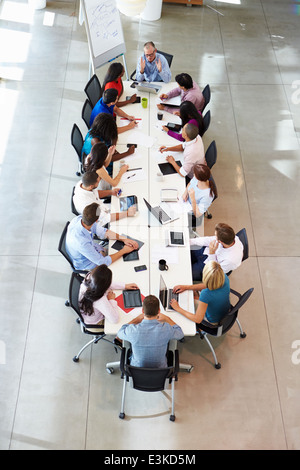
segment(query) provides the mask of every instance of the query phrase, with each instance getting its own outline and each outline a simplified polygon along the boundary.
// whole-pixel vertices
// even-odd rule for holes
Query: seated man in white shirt
[[[73,199],[74,205],[78,213],[81,214],[86,206],[95,202],[99,204],[101,211],[98,222],[101,226],[105,226],[107,223],[119,220],[126,217],[133,217],[136,213],[136,207],[132,206],[126,211],[118,213],[110,213],[110,209],[102,202],[101,198],[113,195],[115,196],[119,193],[119,188],[114,188],[111,190],[97,190],[100,181],[100,177],[95,171],[84,173],[81,180],[76,184]]]
[[[218,223],[215,227],[215,235],[213,236],[201,237],[190,239],[190,245],[196,245],[203,248],[198,250],[192,249],[191,252],[192,271],[193,281],[202,281],[202,272],[206,263],[211,260],[217,261],[221,266],[225,274],[237,268],[241,264],[243,256],[243,245],[239,238],[235,234],[234,230],[230,226],[225,223]]]
[[[185,141],[175,146],[170,147],[160,146],[160,153],[171,151],[183,152],[184,161],[181,167],[177,164],[174,157],[170,155],[167,156],[166,159],[174,168],[177,172],[177,173],[183,177],[187,176],[189,180],[194,177],[193,168],[196,163],[201,164],[206,164],[204,147],[202,139],[199,134],[199,130],[194,124],[187,123],[182,130],[182,136]]]

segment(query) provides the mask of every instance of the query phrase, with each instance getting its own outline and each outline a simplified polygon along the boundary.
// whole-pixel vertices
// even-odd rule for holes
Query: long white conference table
[[[148,98],[148,108],[143,108],[141,103],[131,104],[122,108],[128,115],[133,115],[137,119],[138,125],[135,129],[119,134],[117,150],[121,152],[125,151],[128,143],[136,143],[137,147],[134,154],[124,159],[124,163],[137,170],[126,172],[118,185],[122,190],[121,197],[132,195],[138,196],[138,212],[135,217],[125,218],[110,224],[110,229],[120,234],[126,235],[145,243],[139,250],[139,259],[134,261],[125,261],[121,258],[110,265],[113,275],[113,280],[117,282],[135,283],[139,286],[142,296],[150,294],[159,296],[161,276],[168,288],[172,288],[177,284],[192,284],[188,221],[187,212],[181,208],[178,202],[161,203],[161,189],[177,189],[178,197],[185,191],[185,179],[177,174],[165,175],[162,181],[157,174],[159,170],[158,163],[165,163],[167,153],[162,154],[158,151],[161,145],[171,146],[180,143],[175,139],[169,136],[160,129],[162,122],[181,122],[178,117],[164,111],[163,121],[157,119],[157,110],[158,95],[137,91],[137,95]],[[129,312],[119,307],[119,321],[114,324],[105,321],[105,333],[109,335],[116,335],[122,325],[141,313],[141,307],[135,308]],[[196,335],[195,323],[187,319],[176,311],[166,311],[161,304],[161,311],[172,318],[182,329],[186,337]],[[160,205],[165,208],[173,210],[176,220],[163,225],[148,211],[144,198],[153,206]],[[170,230],[183,232],[185,245],[180,247],[166,246],[166,237]],[[187,291],[179,295],[179,304],[188,311],[194,312],[194,300],[192,291]],[[112,196],[111,212],[120,212],[119,198]],[[131,95],[136,91],[130,87],[131,82],[124,82],[124,97]],[[164,84],[160,83],[162,94],[175,87],[175,83]],[[164,271],[159,270],[158,263],[159,259],[165,259],[169,269]],[[120,162],[114,162],[113,177],[119,172]],[[147,270],[136,272],[134,267],[146,264]],[[182,161],[183,156],[181,152],[172,152],[175,158]],[[122,126],[126,121],[117,117],[117,125]],[[114,254],[113,241],[109,245],[109,252]],[[121,298],[122,292],[115,290],[116,298]]]

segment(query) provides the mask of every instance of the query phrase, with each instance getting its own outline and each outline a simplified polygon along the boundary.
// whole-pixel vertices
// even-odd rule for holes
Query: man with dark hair
[[[166,94],[160,95],[160,99],[164,100],[174,98],[172,97],[180,96],[181,102],[185,101],[189,101],[193,103],[198,111],[202,111],[205,103],[205,99],[199,86],[192,78],[189,74],[185,73],[180,74],[176,75],[175,80],[179,86]],[[166,111],[170,113],[179,114],[179,107],[169,107],[161,103],[156,106],[161,110]]]
[[[182,130],[182,136],[184,140],[183,142],[177,145],[170,147],[160,146],[160,153],[173,151],[176,152],[183,152],[183,163],[180,167],[176,162],[175,158],[171,155],[167,155],[166,159],[174,168],[178,174],[185,178],[187,175],[190,180],[193,176],[193,168],[196,163],[201,164],[206,164],[204,147],[202,139],[198,133],[199,129],[194,125],[190,123],[186,123]]]
[[[171,339],[181,340],[184,336],[182,329],[170,318],[160,312],[160,307],[158,298],[152,295],[147,295],[143,302],[142,313],[129,323],[122,326],[117,335],[119,339],[131,342],[132,354],[130,364],[137,367],[148,367],[163,368],[167,367],[167,358],[166,356],[168,344]]]
[[[128,125],[118,128],[118,133],[123,132],[122,129],[128,130],[134,128],[136,124],[134,116],[131,116],[127,114],[121,109],[116,106],[118,99],[118,93],[116,89],[111,88],[104,91],[102,96],[98,102],[95,105],[92,111],[90,119],[90,128],[93,123],[96,116],[100,113],[105,113],[119,116],[131,121]]]
[[[90,271],[97,266],[103,264],[109,265],[124,255],[138,248],[138,243],[102,227],[98,222],[101,210],[99,204],[93,203],[84,208],[83,214],[73,218],[68,227],[66,238],[66,250],[72,261],[74,268],[78,270]],[[124,243],[124,247],[119,251],[110,255],[106,255],[103,246],[99,245],[93,238],[95,234],[101,239],[113,239],[120,240]]]
[[[200,246],[203,248],[196,250],[191,249],[191,256],[193,280],[202,280],[202,272],[206,263],[211,260],[217,261],[221,266],[225,274],[237,268],[241,264],[243,256],[243,245],[239,238],[235,234],[234,229],[225,223],[218,223],[215,227],[215,235],[211,236],[199,237],[190,239],[190,245]]]
[[[73,202],[77,212],[81,214],[86,206],[95,202],[100,205],[101,212],[98,221],[99,225],[105,226],[107,223],[117,221],[124,218],[136,216],[136,206],[132,206],[126,211],[118,213],[111,213],[101,199],[102,198],[110,196],[117,196],[119,188],[114,188],[110,190],[97,190],[100,180],[100,176],[94,171],[84,173],[81,180],[76,184],[73,198]]]
[[[171,78],[171,74],[169,66],[167,61],[163,54],[158,53],[153,41],[149,41],[144,44],[144,53],[139,59],[137,63],[136,72],[136,80],[140,82],[145,81],[149,82],[162,81],[166,83],[170,82]]]

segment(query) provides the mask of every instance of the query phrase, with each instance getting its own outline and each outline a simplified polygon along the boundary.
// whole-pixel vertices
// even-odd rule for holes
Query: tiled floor
[[[1,353],[0,376],[0,449],[300,449],[300,366],[299,362],[300,334],[299,288],[300,270],[299,216],[300,58],[300,1],[263,0],[209,1],[202,7],[164,5],[161,20],[150,23],[121,15],[127,48],[126,59],[129,72],[135,68],[136,58],[145,40],[154,39],[159,49],[175,53],[171,73],[188,72],[204,87],[208,82],[212,90],[211,109],[212,123],[204,138],[205,147],[215,138],[218,150],[218,160],[213,172],[220,194],[212,209],[213,219],[205,222],[205,233],[211,234],[216,221],[225,221],[237,230],[246,226],[250,245],[250,257],[230,278],[232,287],[241,292],[254,286],[254,294],[241,312],[240,319],[247,334],[246,340],[240,339],[237,327],[214,343],[222,368],[215,371],[209,349],[198,337],[188,338],[180,347],[181,360],[195,365],[192,374],[182,373],[176,385],[176,422],[171,424],[168,417],[170,403],[167,394],[146,395],[132,391],[128,395],[127,420],[118,419],[122,384],[118,373],[108,376],[104,363],[118,358],[108,343],[100,343],[84,354],[78,365],[71,359],[85,341],[71,310],[65,307],[70,273],[69,267],[57,250],[58,240],[65,222],[71,218],[70,193],[76,180],[76,155],[70,143],[70,130],[75,121],[85,133],[81,110],[85,97],[83,90],[88,78],[89,59],[85,28],[78,25],[78,1],[47,2],[47,9],[27,12],[27,1],[4,1],[0,3],[1,19],[0,108],[1,122],[0,157],[0,277]],[[97,73],[103,79],[104,68]],[[17,2],[18,9],[10,12]]]

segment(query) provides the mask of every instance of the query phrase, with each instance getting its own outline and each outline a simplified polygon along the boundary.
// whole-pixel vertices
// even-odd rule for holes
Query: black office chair
[[[201,133],[201,137],[203,137],[203,136],[208,129],[210,124],[211,119],[211,115],[210,110],[208,110],[203,118],[203,129]]]
[[[248,300],[254,289],[255,288],[251,288],[242,295],[230,288],[230,292],[238,297],[238,301],[235,305],[231,307],[227,315],[215,326],[212,325],[204,320],[200,325],[197,325],[197,332],[200,336],[200,339],[205,339],[213,355],[216,369],[220,369],[221,365],[218,361],[213,347],[210,341],[207,336],[208,335],[219,337],[223,335],[229,331],[236,322],[238,325],[240,332],[240,337],[245,339],[246,334],[243,330],[241,325],[237,317],[240,309],[245,303]]]
[[[79,128],[76,124],[74,124],[71,133],[71,143],[77,154],[78,160],[78,170],[76,173],[77,176],[80,176],[83,171],[82,164],[82,158],[81,154],[84,141],[82,134]]]
[[[211,169],[216,162],[217,158],[217,151],[216,142],[214,141],[212,141],[205,153],[205,159],[208,167]]]
[[[94,107],[101,97],[101,85],[99,80],[96,74],[94,74],[89,80],[84,89],[84,91],[88,97],[89,100],[92,106],[93,107]]]
[[[238,232],[236,234],[242,243],[243,245],[243,253],[242,262],[249,258],[249,249],[247,233],[245,227]],[[228,277],[232,272],[233,271],[229,271],[227,274]]]
[[[172,404],[170,418],[171,421],[175,421],[174,402],[175,381],[177,381],[179,369],[179,354],[176,341],[171,340],[169,344],[168,355],[168,368],[142,368],[131,366],[129,361],[130,351],[130,343],[124,341],[123,344],[121,356],[120,368],[124,382],[122,395],[121,410],[119,416],[120,419],[125,419],[125,414],[124,410],[125,406],[125,399],[127,384],[127,382],[130,382],[131,387],[137,390],[145,392],[155,392],[164,390],[167,382],[171,383],[172,395]]]
[[[157,53],[162,54],[166,59],[168,63],[169,67],[170,69],[171,67],[172,61],[174,56],[168,53],[163,52],[159,50],[157,50]],[[136,79],[135,77],[136,69],[135,69],[130,76],[130,79],[134,81]]]
[[[75,186],[74,186],[72,191],[71,200],[71,210],[74,215],[77,216],[79,215],[79,213],[76,209],[73,199],[73,198],[75,191]]]
[[[89,99],[86,99],[82,109],[82,114],[81,116],[85,123],[88,129],[90,129],[90,121],[91,115],[93,108]]]
[[[80,311],[78,297],[79,299],[79,294],[80,286],[84,278],[77,273],[73,272],[70,280],[69,289],[69,303],[71,307],[77,315],[77,321],[80,325],[82,333],[92,336],[94,337],[81,348],[79,352],[73,357],[73,362],[79,362],[80,356],[84,350],[92,344],[97,344],[99,340],[103,340],[108,342],[112,344],[117,352],[117,346],[111,341],[105,338],[104,325],[90,325],[85,323]]]
[[[204,110],[210,101],[211,97],[211,93],[209,84],[207,84],[203,90],[202,93],[204,97],[205,102],[203,107],[201,111],[203,113]]]

